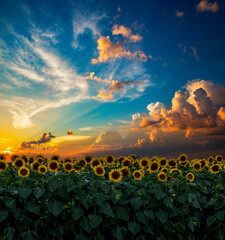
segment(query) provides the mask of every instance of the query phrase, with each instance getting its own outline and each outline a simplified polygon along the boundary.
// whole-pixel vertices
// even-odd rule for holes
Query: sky
[[[116,156],[134,154],[141,156],[156,156],[176,157],[184,152],[193,158],[221,154],[225,155],[225,30],[224,26],[225,14],[225,3],[221,0],[216,1],[212,0],[166,1],[167,0],[137,1],[94,1],[58,0],[52,1],[0,0],[0,113],[0,151],[7,154],[38,154],[82,157],[87,154],[97,156],[112,154]]]

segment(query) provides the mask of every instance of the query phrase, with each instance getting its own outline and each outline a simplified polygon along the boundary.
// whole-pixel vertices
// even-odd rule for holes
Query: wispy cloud
[[[189,53],[189,55],[191,55],[195,57],[196,61],[199,61],[199,55],[198,57],[197,49],[193,46],[191,46],[192,52]]]
[[[93,37],[96,38],[100,32],[100,30],[98,26],[99,21],[103,19],[105,16],[104,14],[100,15],[95,14],[93,13],[89,15],[87,14],[85,15],[78,10],[76,10],[74,14],[75,15],[73,21],[73,35],[74,39],[72,44],[74,48],[83,47],[81,43],[81,47],[78,39],[79,35],[80,35],[84,34],[86,30],[90,30],[92,34]]]
[[[197,6],[196,5],[197,11],[202,12],[206,11],[210,11],[214,13],[218,11],[219,9],[219,7],[217,3],[218,2],[210,3],[206,0],[202,0],[202,2],[201,0]]]
[[[89,131],[93,129],[92,127],[81,127],[83,128],[78,128],[79,131]]]
[[[182,11],[178,11],[177,9],[176,14],[176,16],[179,18],[184,16],[184,12]]]

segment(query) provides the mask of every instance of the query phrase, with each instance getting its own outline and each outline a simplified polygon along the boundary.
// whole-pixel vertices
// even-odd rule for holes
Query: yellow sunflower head
[[[63,159],[63,164],[68,163],[73,163],[73,162],[72,158],[68,157],[67,157]]]
[[[200,160],[201,168],[202,169],[206,167],[207,165],[207,161],[205,159],[201,159],[203,160]]]
[[[166,175],[168,172],[168,168],[163,168],[162,167],[161,172],[164,172]]]
[[[128,167],[132,165],[132,159],[130,158],[125,158],[122,163],[122,166],[127,167]]]
[[[90,164],[93,158],[94,157],[90,155],[86,155],[84,158],[84,160],[88,163],[86,164]]]
[[[55,160],[52,160],[48,163],[48,167],[49,171],[54,172],[58,172],[59,164],[59,162]]]
[[[129,168],[127,167],[123,167],[122,169],[121,167],[121,171],[124,178],[125,176],[125,178],[130,176],[131,174],[131,172]]]
[[[182,174],[182,173],[179,169],[175,168],[173,169],[171,169],[169,173],[170,174],[170,178],[173,180],[177,180]]]
[[[177,167],[177,163],[175,159],[170,159],[168,162],[168,166],[172,168],[176,168]]]
[[[12,154],[10,158],[12,163],[13,162],[15,161],[15,159],[19,158],[19,155],[15,154]]]
[[[136,154],[131,154],[127,157],[129,158],[129,157],[135,161],[136,159],[137,161],[137,157],[138,158]]]
[[[40,165],[39,161],[35,161],[31,164],[31,168],[34,172],[38,172],[38,169],[41,164]]]
[[[192,169],[193,167],[194,171],[198,172],[202,170],[200,161],[196,161],[192,164]]]
[[[58,155],[53,154],[55,155],[51,156],[50,160],[53,161],[51,160],[58,161],[60,160],[60,156]]]
[[[214,157],[210,156],[208,159],[208,163],[211,164],[213,163],[214,159]]]
[[[30,174],[30,172],[29,168],[25,167],[21,167],[20,169],[19,167],[18,174],[18,175],[24,178],[28,177]]]
[[[215,159],[218,163],[222,163],[223,161],[223,156],[221,155],[217,155],[215,158]]]
[[[165,158],[160,158],[159,161],[160,166],[163,167],[167,166],[167,159]]]
[[[101,165],[99,165],[94,168],[94,173],[98,176],[104,176],[105,174],[105,170],[103,166]]]
[[[216,174],[220,171],[221,167],[220,168],[219,164],[213,164],[210,168],[210,172],[214,174]]]
[[[92,159],[90,165],[92,168],[93,168],[101,164],[101,161],[100,160],[96,158],[97,159]]]
[[[158,173],[157,177],[160,182],[164,182],[167,181],[167,174],[165,172],[162,172]]]
[[[68,162],[67,162],[63,164],[63,168],[66,172],[70,172],[74,170],[73,165],[72,163]]]
[[[4,153],[0,153],[0,161],[4,161],[2,160],[6,161],[6,157]]]
[[[83,167],[84,167],[88,164],[87,163],[85,159],[81,159],[79,162],[79,165]]]
[[[38,168],[38,173],[43,174],[43,175],[47,173],[47,167],[43,165],[40,165]]]
[[[114,169],[110,171],[109,174],[109,179],[115,182],[117,182],[121,181],[121,180],[123,176],[121,172],[122,171],[118,169]]]
[[[127,157],[123,156],[121,156],[117,158],[117,160],[121,165],[123,161],[123,160]]]
[[[181,162],[185,162],[189,159],[188,158],[186,154],[181,154],[178,158]]]
[[[8,163],[4,160],[0,160],[0,172],[6,171],[8,167]]]
[[[191,182],[193,182],[195,177],[194,178],[194,174],[193,173],[189,173],[186,175],[186,179],[190,181]]]
[[[149,166],[150,162],[150,160],[146,157],[144,158],[142,158],[139,162],[140,167],[141,167],[145,168]]]
[[[115,164],[114,163],[115,159],[114,156],[110,155],[107,155],[105,158],[105,162],[109,165]]]
[[[25,161],[21,158],[17,158],[12,162],[14,163],[12,163],[14,167],[18,169],[25,166]]]
[[[154,162],[151,162],[149,169],[152,173],[157,172],[159,169],[159,163],[156,161],[152,161]]]
[[[134,179],[140,181],[141,180],[143,176],[143,172],[140,170],[135,170],[133,173],[133,175]]]

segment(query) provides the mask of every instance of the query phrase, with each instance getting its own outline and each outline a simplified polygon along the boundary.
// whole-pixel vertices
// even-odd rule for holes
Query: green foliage
[[[214,176],[205,170],[195,173],[195,182],[190,182],[185,179],[186,170],[182,170],[184,176],[176,180],[169,179],[165,182],[158,182],[157,173],[147,174],[139,181],[135,181],[132,176],[120,182],[113,182],[104,177],[96,177],[88,166],[87,170],[79,173],[69,173],[63,172],[54,174],[50,172],[45,175],[32,172],[28,178],[21,178],[10,168],[4,173],[0,173],[0,239],[7,240],[28,240],[75,239],[82,240],[89,239],[94,240],[115,239],[119,240],[130,239],[144,240],[149,239],[185,239],[189,240],[196,239],[224,239],[225,225],[225,189],[224,185],[225,179],[224,170]]]

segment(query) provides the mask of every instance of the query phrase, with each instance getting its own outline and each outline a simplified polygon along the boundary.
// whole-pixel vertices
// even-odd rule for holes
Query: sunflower
[[[8,163],[6,161],[2,160],[0,160],[0,172],[7,170],[8,166]]]
[[[48,169],[52,172],[57,172],[59,167],[59,165],[58,161],[54,160],[51,160],[48,164]]]
[[[63,169],[68,172],[70,172],[74,170],[73,165],[72,163],[68,162],[67,162],[63,164]]]
[[[17,158],[12,162],[14,163],[12,163],[14,167],[18,169],[25,166],[25,161],[21,158]]]
[[[84,167],[88,164],[87,163],[85,159],[81,159],[79,162],[79,165],[83,167]]]
[[[202,169],[206,167],[207,165],[207,161],[205,159],[201,159],[203,160],[200,160],[201,168]]]
[[[146,157],[144,158],[142,158],[139,162],[140,167],[141,167],[145,168],[149,166],[150,162],[150,160]]]
[[[55,155],[55,154],[50,158],[51,162],[52,160],[59,161],[60,160],[60,156],[59,155]]]
[[[94,173],[98,176],[104,176],[105,174],[105,170],[103,166],[101,165],[99,165],[94,168]]]
[[[178,158],[181,162],[185,162],[189,159],[188,158],[186,154],[181,154]]]
[[[36,158],[34,156],[30,156],[28,160],[28,165],[29,165],[34,162]]]
[[[170,159],[168,162],[168,166],[173,167],[171,168],[176,168],[177,167],[177,163],[175,159]]]
[[[21,167],[18,171],[18,175],[25,178],[29,176],[30,175],[30,171],[29,168],[25,167]]]
[[[133,160],[137,160],[137,158],[138,158],[136,154],[131,154],[127,157],[129,158],[129,157],[133,159]]]
[[[93,158],[94,157],[90,155],[86,155],[84,158],[84,160],[88,163],[86,164],[90,164]]]
[[[167,174],[164,172],[160,172],[157,176],[157,177],[160,182],[164,182],[167,181]]]
[[[38,169],[41,164],[40,165],[39,161],[35,161],[31,164],[31,168],[34,172],[38,172]]]
[[[1,153],[0,154],[0,162],[2,160],[6,160],[6,158],[5,154]]]
[[[168,168],[162,168],[161,171],[162,172],[166,174],[168,173]]]
[[[135,180],[141,180],[143,175],[143,172],[140,170],[136,170],[133,172],[133,176]]]
[[[158,171],[159,167],[159,163],[155,161],[151,163],[149,169],[152,173],[153,171],[153,173]]]
[[[115,182],[117,182],[121,181],[121,180],[123,176],[121,170],[117,169],[114,169],[110,171],[109,174],[109,179]]]
[[[169,173],[170,174],[171,174],[173,175],[169,177],[173,180],[177,180],[180,175],[181,177],[182,173],[179,169],[175,168],[173,169],[171,169]]]
[[[92,168],[93,168],[101,164],[100,160],[98,159],[92,159],[90,164]]]
[[[167,164],[167,159],[165,158],[160,158],[159,161],[159,163],[161,167],[165,167]]]
[[[211,165],[213,163],[214,159],[211,155],[208,159],[208,161]]]
[[[12,163],[14,161],[18,158],[19,158],[19,155],[15,154],[12,154],[10,158]]]
[[[110,155],[107,155],[105,158],[105,162],[109,165],[115,164],[114,163],[115,159],[114,156]]]
[[[64,159],[63,160],[63,164],[68,163],[73,163],[73,160],[71,158],[67,157]]]
[[[186,179],[190,181],[191,182],[193,182],[194,178],[195,178],[193,173],[189,173],[186,175]]]
[[[121,169],[121,170],[123,177],[129,177],[131,174],[131,172],[129,168],[128,167],[124,167],[122,168]]]
[[[218,163],[222,163],[223,161],[223,156],[221,155],[217,155],[215,158],[215,159]]]
[[[125,158],[122,162],[122,166],[127,167],[131,166],[132,164],[132,159],[130,158]]]
[[[220,166],[217,164],[213,164],[210,168],[210,172],[214,174],[217,174],[220,170]]]
[[[198,172],[202,170],[200,161],[196,161],[192,164],[192,168],[196,171]]]
[[[38,168],[38,173],[43,174],[43,175],[47,173],[47,167],[43,165],[40,165]]]
[[[117,158],[117,160],[121,165],[122,163],[125,158],[124,156],[121,156]]]

